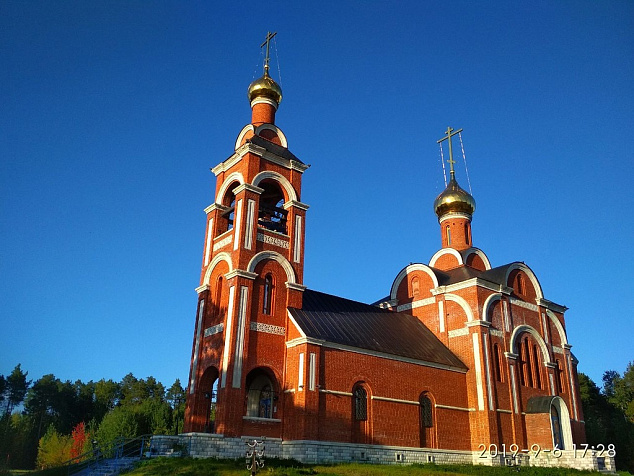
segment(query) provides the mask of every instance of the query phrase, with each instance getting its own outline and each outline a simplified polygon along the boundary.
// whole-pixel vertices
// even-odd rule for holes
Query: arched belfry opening
[[[235,190],[240,184],[236,181],[228,186],[220,204],[226,209],[220,216],[217,230],[217,234],[219,235],[233,229],[235,218]]]
[[[259,183],[263,191],[260,196],[258,215],[258,226],[276,232],[284,234],[288,234],[287,229],[287,218],[288,212],[284,209],[285,197],[279,184],[273,180],[269,180]]]

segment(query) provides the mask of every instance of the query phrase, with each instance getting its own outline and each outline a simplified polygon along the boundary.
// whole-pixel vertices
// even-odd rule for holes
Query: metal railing
[[[148,434],[132,438],[126,438],[120,437],[102,446],[95,445],[93,449],[66,462],[63,464],[68,468],[67,475],[77,474],[87,469],[95,468],[106,460],[112,460],[116,461],[125,458],[142,458],[145,452],[149,451],[152,435]]]

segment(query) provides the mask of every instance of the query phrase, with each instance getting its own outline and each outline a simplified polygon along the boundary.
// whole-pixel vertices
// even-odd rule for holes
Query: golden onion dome
[[[450,181],[446,188],[434,201],[434,208],[435,212],[439,218],[448,213],[464,213],[471,215],[475,212],[476,204],[474,198],[467,192],[460,187],[452,174]]]
[[[248,88],[248,100],[251,102],[258,97],[264,97],[273,100],[279,105],[282,99],[282,91],[280,86],[265,72],[263,76],[253,81]]]

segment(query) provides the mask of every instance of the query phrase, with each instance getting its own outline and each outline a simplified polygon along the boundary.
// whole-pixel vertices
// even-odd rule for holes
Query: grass
[[[305,465],[295,461],[267,459],[265,467],[259,470],[258,474],[264,476],[301,476],[308,475],[331,476],[460,476],[468,475],[483,476],[494,476],[517,475],[518,469],[514,468],[461,465],[379,465],[357,464],[319,465]],[[142,462],[134,469],[125,475],[128,476],[244,476],[249,474],[243,460],[194,459],[190,458],[158,458]],[[518,474],[525,476],[569,476],[598,474],[593,472],[562,468],[548,468],[522,467]],[[631,475],[627,473],[619,473],[623,476]]]

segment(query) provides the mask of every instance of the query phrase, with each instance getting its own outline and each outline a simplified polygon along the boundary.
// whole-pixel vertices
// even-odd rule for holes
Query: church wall
[[[470,449],[470,444],[468,416],[465,386],[465,377],[463,373],[417,365],[366,355],[325,348],[322,352],[323,363],[322,386],[320,397],[320,426],[319,439],[334,441],[351,441],[352,411],[352,390],[355,382],[364,382],[369,390],[368,402],[371,419],[368,425],[368,438],[371,443],[387,445],[420,446],[420,430],[419,399],[422,393],[428,391],[435,405],[452,408],[436,408],[434,425],[435,439],[434,446],[451,449]]]

